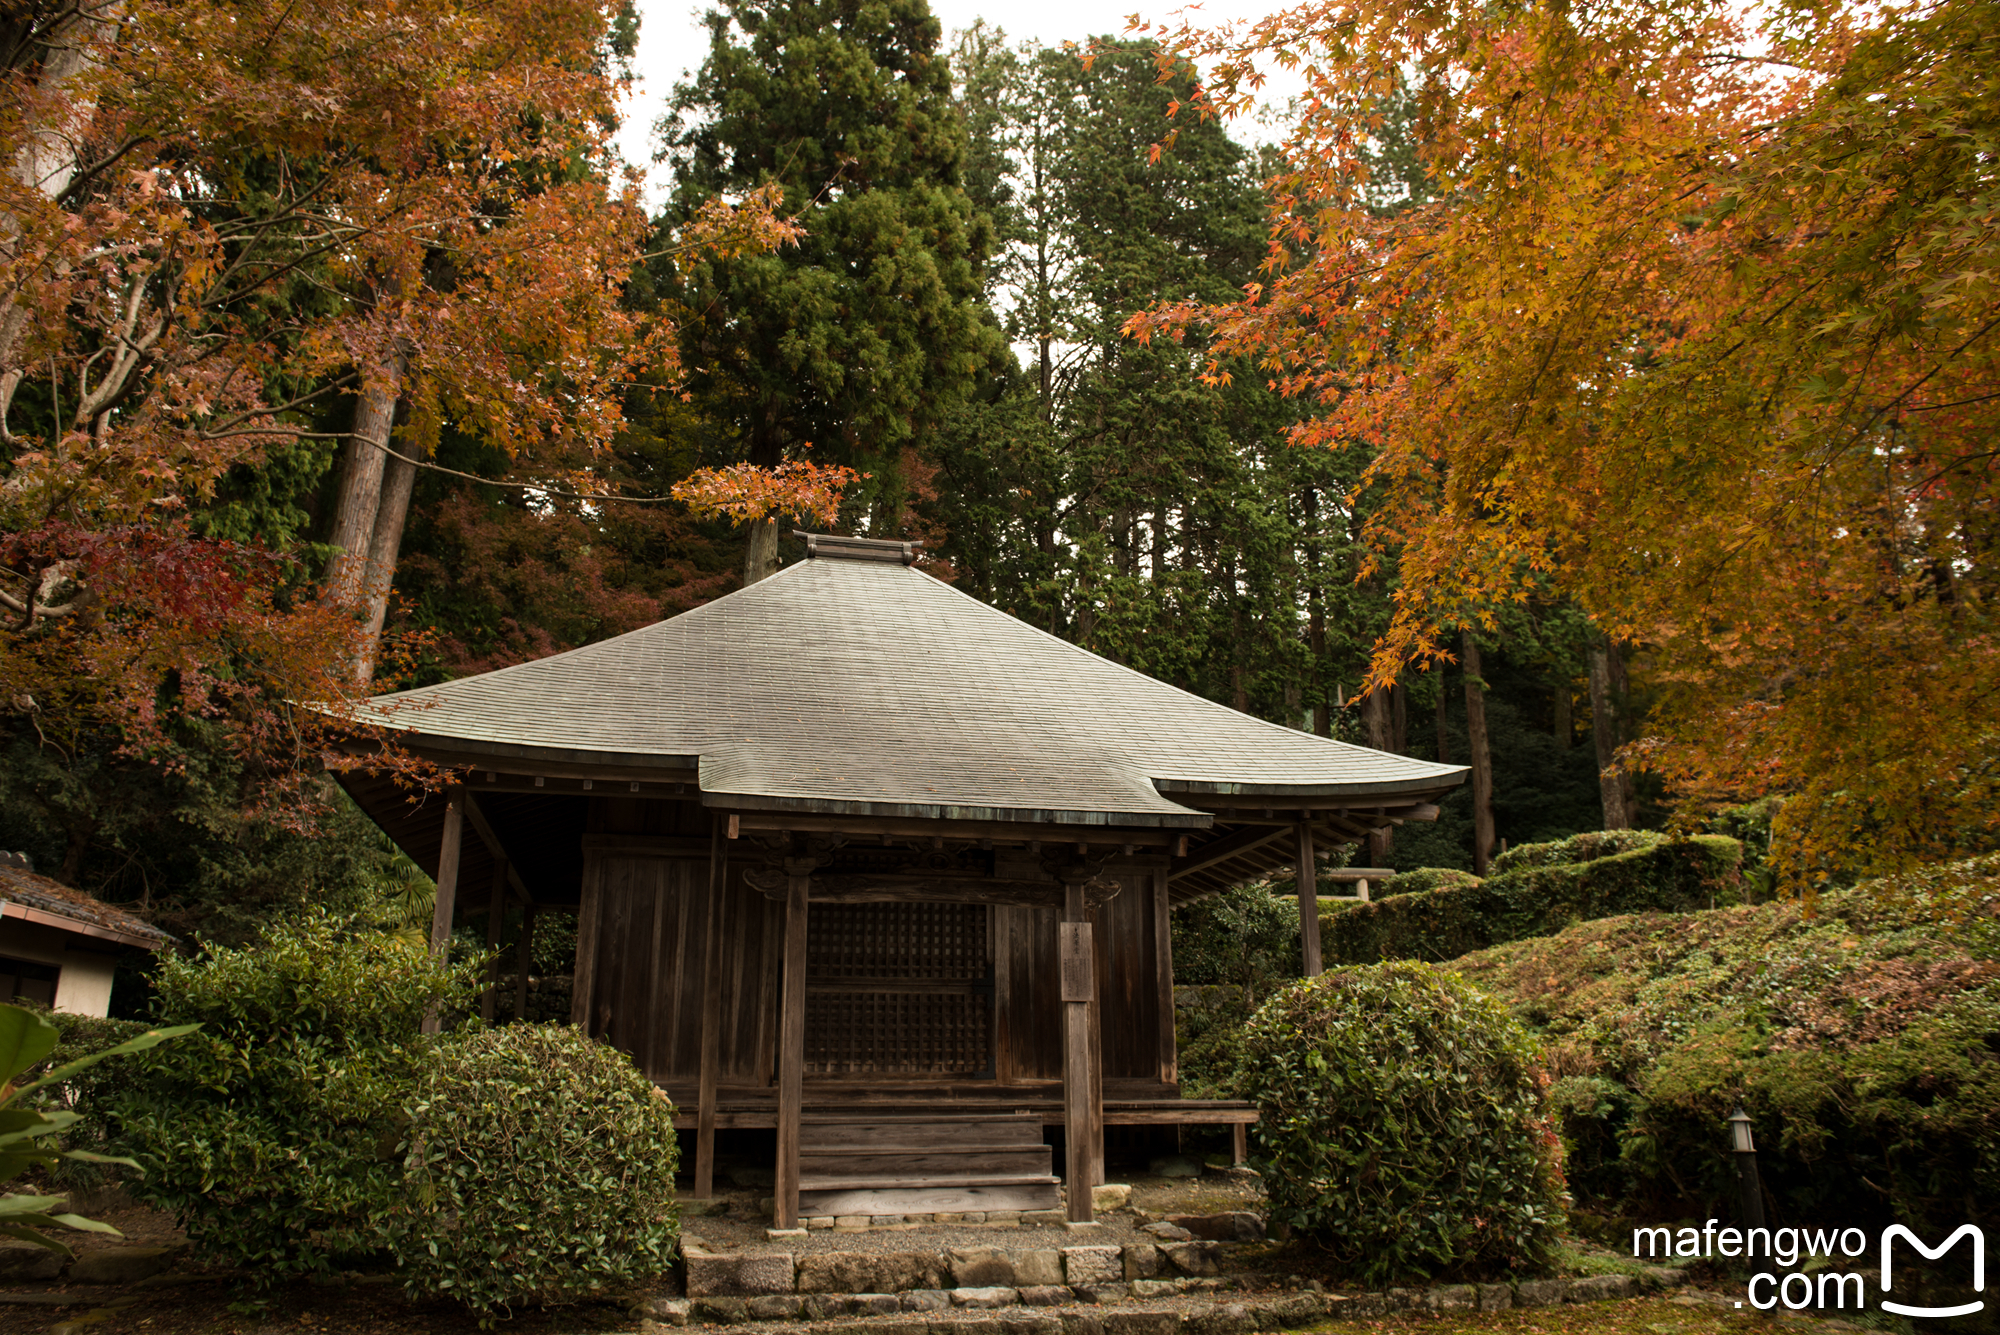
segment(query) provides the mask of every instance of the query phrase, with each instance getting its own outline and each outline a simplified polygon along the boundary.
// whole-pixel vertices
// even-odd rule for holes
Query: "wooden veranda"
[[[1248,1105],[1180,1099],[1174,1031],[1170,908],[1288,865],[1310,868],[1314,843],[1350,842],[1406,820],[1425,820],[1465,771],[1338,743],[1258,720],[1159,683],[1028,627],[915,570],[910,545],[813,536],[807,560],[695,611],[572,653],[372,702],[367,720],[401,730],[412,750],[459,771],[457,786],[415,804],[387,779],[347,778],[358,802],[439,882],[438,942],[457,913],[485,911],[493,940],[506,906],[578,913],[571,1020],[623,1049],[675,1099],[695,1140],[695,1194],[711,1193],[717,1129],[775,1129],[775,1225],[788,1229],[806,1214],[1052,1207],[1058,1195],[1045,1130],[1063,1132],[1068,1218],[1088,1223],[1108,1125],[1230,1124],[1255,1121]],[[1308,968],[1318,971],[1317,917],[1310,873],[1300,879]]]

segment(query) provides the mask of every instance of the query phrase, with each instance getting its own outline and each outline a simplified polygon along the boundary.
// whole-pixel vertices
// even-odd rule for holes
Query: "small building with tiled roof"
[[[452,790],[416,801],[390,777],[345,776],[356,801],[440,884],[433,943],[447,941],[460,886],[494,942],[514,900],[527,916],[557,908],[578,913],[572,1020],[624,1050],[692,1116],[698,1196],[709,1193],[715,1129],[776,1129],[775,1217],[1033,1209],[1056,1203],[1044,1129],[1064,1136],[1070,1217],[1088,1220],[1105,1128],[1254,1122],[1252,1107],[1180,1098],[1173,1018],[1170,908],[1278,869],[1300,867],[1306,967],[1318,971],[1313,851],[1437,813],[1436,800],[1461,782],[1466,770],[1351,745],[1265,721],[1170,686],[1022,623],[917,570],[911,545],[809,535],[807,560],[691,612],[569,653],[366,703],[358,718],[459,775]]]
[[[34,871],[24,854],[0,852],[0,1001],[26,999],[65,1013],[107,1016],[117,958],[126,949],[158,950],[171,943],[172,937],[141,918]]]

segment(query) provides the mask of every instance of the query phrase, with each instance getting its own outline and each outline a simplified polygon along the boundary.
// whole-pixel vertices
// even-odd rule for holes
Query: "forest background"
[[[631,9],[579,1],[394,9],[36,0],[0,15],[5,161],[0,230],[0,846],[178,932],[231,942],[301,902],[361,906],[397,892],[409,875],[326,776],[352,759],[309,702],[443,680],[606,638],[720,596],[789,557],[792,524],[923,540],[929,572],[1052,633],[1229,706],[1321,734],[1476,767],[1434,825],[1350,855],[1375,863],[1482,868],[1498,844],[1675,820],[1778,794],[1770,865],[1794,891],[1990,849],[1999,835],[1993,664],[1996,24],[1971,0],[1863,11],[1816,5],[1317,3],[1224,35],[1185,28],[1043,48],[982,24],[946,38],[921,0],[727,0],[711,20],[712,50],[655,131],[673,189],[652,217],[608,145],[637,30]],[[1288,134],[1253,150],[1229,133],[1262,61],[1305,80]]]

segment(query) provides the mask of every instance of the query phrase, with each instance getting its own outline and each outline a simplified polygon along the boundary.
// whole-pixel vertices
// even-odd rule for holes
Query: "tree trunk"
[[[331,603],[361,611],[368,568],[381,503],[391,432],[406,365],[402,353],[392,351],[367,379],[355,402],[353,425],[345,447],[329,542],[336,549],[328,567],[326,597]]]
[[[1387,751],[1391,746],[1391,725],[1388,689],[1377,689],[1364,696],[1362,703],[1362,712],[1367,745],[1374,750]]]
[[[1573,724],[1570,679],[1565,677],[1557,682],[1553,698],[1553,735],[1559,750],[1567,752],[1573,744]]]
[[[1492,774],[1483,697],[1485,689],[1478,645],[1471,631],[1462,631],[1462,655],[1468,738],[1472,771],[1472,792],[1474,823],[1474,873],[1482,877],[1487,874],[1494,842],[1494,823],[1492,809]]]
[[[1436,669],[1438,673],[1437,692],[1434,710],[1435,750],[1434,760],[1440,764],[1451,764],[1448,728],[1448,683],[1444,665],[1440,662]]]
[[[53,201],[71,185],[79,166],[76,146],[85,142],[96,108],[94,98],[67,99],[70,89],[88,87],[91,74],[102,62],[102,52],[116,41],[125,0],[84,0],[49,26],[39,50],[34,52],[36,95],[49,94],[54,104],[31,109],[17,128],[21,143],[10,171],[20,186]],[[0,407],[9,402],[24,373],[13,356],[36,311],[11,292],[0,304]],[[15,262],[24,224],[21,217],[0,209],[0,261]],[[55,272],[67,272],[66,261]],[[19,75],[18,65],[7,72]]]
[[[1313,691],[1312,732],[1324,737],[1331,737],[1331,706],[1326,689],[1326,622],[1323,597],[1320,587],[1320,558],[1317,539],[1319,524],[1317,489],[1308,485],[1304,493],[1304,547],[1307,576],[1307,611],[1309,650],[1312,666],[1310,678]]]
[[[364,635],[356,654],[355,673],[356,683],[364,687],[371,682],[376,663],[416,475],[416,463],[400,454],[387,460],[364,579]]]
[[[1631,829],[1633,814],[1628,798],[1630,781],[1615,769],[1617,752],[1624,740],[1617,684],[1623,677],[1622,659],[1616,645],[1607,639],[1600,639],[1591,649],[1589,679],[1593,741],[1599,772],[1604,829]]]
[[[776,574],[779,568],[778,545],[778,521],[774,516],[750,522],[742,578],[743,587],[747,587]]]
[[[1398,754],[1407,754],[1408,736],[1408,690],[1400,679],[1392,687],[1390,693],[1390,750]]]

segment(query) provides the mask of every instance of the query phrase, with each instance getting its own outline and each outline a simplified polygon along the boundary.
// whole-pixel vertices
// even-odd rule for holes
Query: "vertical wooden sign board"
[[[1089,1142],[1094,1120],[1091,1095],[1093,1089],[1089,1013],[1093,990],[1094,943],[1089,922],[1063,922],[1057,925],[1061,996],[1065,1014],[1064,1073],[1067,1213],[1070,1222],[1087,1223],[1094,1220]]]

